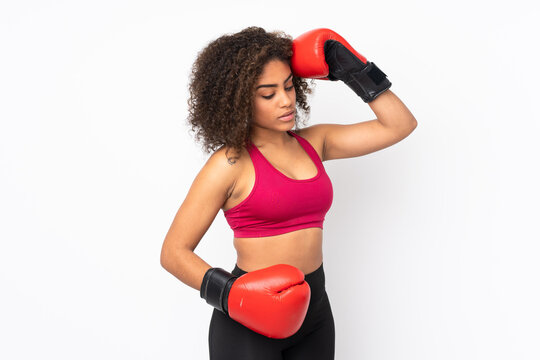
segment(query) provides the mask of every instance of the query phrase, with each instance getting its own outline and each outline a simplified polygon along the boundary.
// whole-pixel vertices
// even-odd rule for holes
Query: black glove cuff
[[[205,299],[207,303],[222,312],[228,315],[228,296],[233,283],[238,277],[220,268],[210,268],[204,275],[200,290],[200,297]]]
[[[379,95],[390,88],[392,84],[387,78],[385,73],[376,66],[375,63],[368,61],[365,68],[364,67],[361,71],[349,73],[348,79],[343,81],[359,96],[363,99],[364,102],[368,103],[374,100]]]

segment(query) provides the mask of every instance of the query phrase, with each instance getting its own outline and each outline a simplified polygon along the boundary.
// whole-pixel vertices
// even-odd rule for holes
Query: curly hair
[[[199,53],[193,65],[190,76],[188,107],[188,125],[195,134],[196,142],[203,140],[203,150],[208,153],[224,146],[238,153],[248,144],[252,123],[252,105],[256,83],[266,63],[271,60],[281,60],[289,64],[292,54],[292,37],[280,31],[268,32],[259,27],[249,27],[237,33],[224,35],[211,42]],[[304,78],[293,76],[292,80],[296,93],[296,102],[297,114],[302,113],[307,117],[311,111],[305,95],[313,92]],[[295,127],[300,123],[305,125],[303,118],[296,116]]]

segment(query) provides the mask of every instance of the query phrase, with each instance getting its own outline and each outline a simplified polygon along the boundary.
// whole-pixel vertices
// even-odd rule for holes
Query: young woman
[[[196,177],[165,238],[161,256],[161,265],[184,283],[199,291],[201,297],[214,307],[209,329],[210,359],[333,359],[335,338],[334,321],[325,285],[322,248],[324,218],[332,203],[333,195],[332,185],[323,165],[324,161],[361,156],[391,146],[408,136],[416,126],[416,120],[404,104],[389,89],[391,85],[383,72],[357,52],[341,37],[329,29],[315,29],[295,39],[281,32],[266,32],[263,28],[251,27],[234,34],[225,35],[210,43],[198,56],[193,66],[190,88],[189,122],[198,140],[203,139],[206,152],[214,151]],[[349,125],[323,123],[302,128],[301,114],[310,114],[305,95],[311,92],[305,77],[344,81],[375,113],[376,119]],[[237,252],[236,266],[231,272],[212,267],[193,252],[221,208],[234,234],[233,244]]]

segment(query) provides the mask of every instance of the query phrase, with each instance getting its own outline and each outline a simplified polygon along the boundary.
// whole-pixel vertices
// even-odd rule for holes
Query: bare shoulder
[[[226,189],[227,199],[232,192],[236,183],[241,175],[244,167],[245,160],[245,156],[244,152],[240,153],[240,154],[227,147],[223,146],[217,150],[210,156],[205,165],[208,174],[213,178],[220,183],[222,188]]]
[[[171,250],[164,250],[165,254],[181,247],[193,251],[212,223],[220,209],[227,200],[241,169],[236,160],[224,148],[220,148],[209,157],[195,178],[186,196],[179,209],[167,234],[163,248]]]
[[[325,131],[324,124],[317,124],[302,128],[294,131],[295,133],[308,141],[311,145],[317,152],[321,160],[324,161],[325,157],[324,158],[325,152]]]

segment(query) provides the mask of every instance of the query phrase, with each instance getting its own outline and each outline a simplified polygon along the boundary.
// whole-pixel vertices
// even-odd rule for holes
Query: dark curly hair
[[[281,60],[289,64],[292,54],[292,37],[280,31],[268,32],[259,27],[249,27],[237,33],[224,35],[209,43],[207,47],[200,51],[193,65],[190,76],[188,107],[189,114],[187,121],[195,135],[195,141],[203,140],[203,150],[208,153],[224,146],[235,151],[238,155],[249,139],[252,119],[252,105],[256,82],[267,62],[271,60]],[[305,96],[312,91],[305,79],[293,76],[293,83],[296,93],[296,102],[297,114],[301,112],[308,117],[310,109]],[[305,124],[303,119],[296,116],[295,127],[298,128],[298,123]]]

